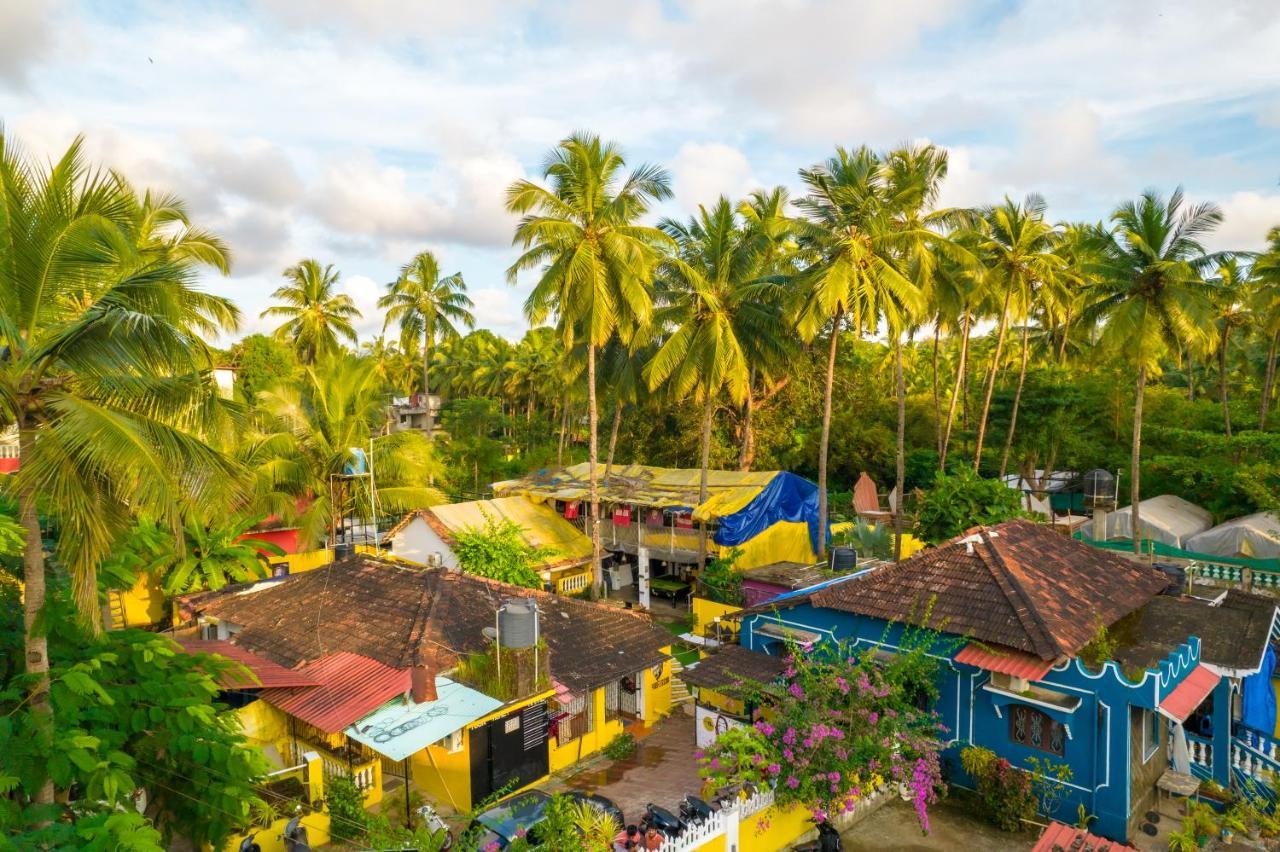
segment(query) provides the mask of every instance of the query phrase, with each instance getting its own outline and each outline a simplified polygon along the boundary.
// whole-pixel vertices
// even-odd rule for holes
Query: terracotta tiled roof
[[[781,658],[753,651],[738,645],[729,645],[722,648],[698,662],[695,666],[685,669],[680,676],[688,685],[716,689],[732,686],[748,681],[768,685],[781,676],[786,667],[786,662]]]
[[[1041,835],[1031,852],[1134,852],[1134,847],[1092,834],[1086,831],[1052,820]]]
[[[446,570],[423,568],[360,555],[311,572],[291,576],[263,590],[202,600],[201,611],[242,628],[233,638],[235,644],[291,667],[343,650],[362,655],[394,668],[407,668],[419,662],[443,673],[462,656],[482,650],[488,642],[481,630],[493,626],[496,609],[508,598],[535,597],[541,612],[540,630],[549,648],[552,676],[577,692],[663,661],[673,638],[643,613],[512,586]]]
[[[1052,668],[1053,662],[1044,660],[1031,654],[1008,649],[969,644],[959,651],[954,658],[956,662],[968,664],[989,671],[1001,673],[1031,681],[1040,680]]]
[[[1099,622],[1108,626],[1148,602],[1166,586],[1169,578],[1153,568],[1060,535],[1049,527],[1019,520],[973,531],[861,578],[818,591],[808,598],[814,605],[898,622],[921,619],[932,601],[929,627],[1029,653],[1048,662],[1073,655],[1095,635]]]
[[[260,697],[268,703],[303,721],[329,733],[336,733],[381,706],[396,695],[410,691],[411,671],[396,669],[355,653],[339,652],[304,666],[300,671],[319,682],[319,686],[262,690]]]
[[[292,670],[257,655],[228,641],[220,640],[178,639],[178,644],[187,654],[216,654],[241,664],[253,674],[255,678],[248,678],[236,673],[229,673],[220,680],[219,685],[227,689],[240,689],[315,686],[319,683],[315,678],[303,672]]]

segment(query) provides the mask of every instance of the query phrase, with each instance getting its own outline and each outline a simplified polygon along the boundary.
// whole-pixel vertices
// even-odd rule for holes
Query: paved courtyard
[[[936,850],[982,850],[986,852],[1025,852],[1033,847],[1037,835],[1029,832],[1013,834],[1003,832],[963,810],[958,803],[944,801],[930,809],[930,834],[923,836],[914,810],[907,802],[893,801],[844,832],[842,836],[846,852],[871,852],[875,850],[894,850],[898,852],[932,852]]]
[[[678,801],[687,793],[696,793],[701,787],[694,758],[694,718],[678,710],[647,733],[639,742],[636,752],[631,759],[615,762],[601,756],[590,761],[570,774],[554,779],[543,788],[551,792],[564,789],[576,789],[605,796],[614,801],[623,811],[628,824],[637,822],[649,802],[676,812]]]

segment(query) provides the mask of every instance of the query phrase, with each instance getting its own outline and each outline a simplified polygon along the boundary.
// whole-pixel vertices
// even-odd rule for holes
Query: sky
[[[173,191],[186,201],[194,222],[223,236],[234,252],[231,276],[207,275],[201,286],[234,298],[244,314],[239,334],[270,330],[276,321],[259,319],[285,267],[307,256],[336,265],[344,288],[366,314],[357,327],[366,339],[383,329],[375,301],[401,265],[424,248],[435,252],[445,273],[463,272],[479,324],[514,340],[528,328],[521,309],[533,274],[507,284],[515,220],[503,208],[504,188],[520,177],[537,178],[546,152],[572,131],[587,129],[621,144],[630,164],[660,163],[670,171],[675,196],[653,214],[685,217],[702,205],[778,183],[797,191],[797,169],[821,161],[838,145],[884,147],[925,140],[949,149],[950,170],[940,203],[973,206],[1039,191],[1056,219],[1102,220],[1116,204],[1152,187],[1219,203],[1226,217],[1212,248],[1256,249],[1280,216],[1280,9],[1272,0],[1015,2],[996,0],[559,0],[418,0],[247,0],[213,3],[128,0],[0,0],[0,121],[25,152],[42,160],[58,155],[79,134],[94,161],[122,172],[137,186]]]

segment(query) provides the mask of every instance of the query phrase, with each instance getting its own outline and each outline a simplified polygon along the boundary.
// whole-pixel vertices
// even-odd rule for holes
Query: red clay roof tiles
[[[219,685],[226,689],[239,689],[316,686],[320,682],[306,673],[286,668],[225,640],[178,639],[178,644],[187,654],[216,654],[241,664],[253,674],[256,678],[246,678],[235,672],[228,673],[220,679]]]
[[[956,662],[964,663],[989,671],[1001,673],[1031,681],[1039,680],[1052,668],[1053,662],[1043,660],[1031,654],[1008,649],[969,644],[959,651],[954,658]]]

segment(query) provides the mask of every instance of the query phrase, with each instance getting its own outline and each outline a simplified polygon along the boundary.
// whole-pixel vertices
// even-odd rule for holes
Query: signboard
[[[743,727],[744,723],[740,718],[726,714],[718,710],[698,704],[695,709],[696,743],[697,748],[704,749],[712,745],[720,734],[733,728]]]

